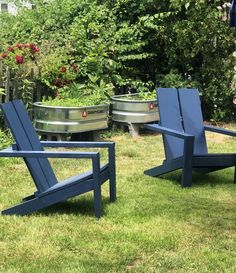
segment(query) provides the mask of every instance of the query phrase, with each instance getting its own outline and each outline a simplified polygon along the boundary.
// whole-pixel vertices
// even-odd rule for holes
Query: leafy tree
[[[93,0],[33,0],[37,7],[33,11],[20,7],[17,16],[0,15],[1,32],[0,32],[1,46],[5,47],[10,44],[17,43],[34,43],[39,45],[41,49],[41,63],[43,67],[43,81],[49,86],[53,84],[61,67],[74,64],[78,65],[78,72],[75,79],[77,83],[92,86],[91,78],[95,77],[98,83],[101,81],[115,88],[116,93],[151,90],[156,86],[164,86],[173,85],[198,87],[202,94],[203,103],[207,118],[218,119],[235,118],[235,109],[232,102],[235,92],[235,87],[232,83],[234,71],[235,59],[232,54],[235,49],[235,29],[229,27],[227,21],[223,20],[225,13],[221,8],[224,4],[224,0],[169,0],[165,1],[155,0],[114,0],[110,1],[104,0],[97,1]]]

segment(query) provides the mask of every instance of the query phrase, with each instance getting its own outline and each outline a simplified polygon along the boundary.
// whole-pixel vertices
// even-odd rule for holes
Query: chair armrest
[[[94,142],[66,141],[41,141],[40,143],[45,147],[52,147],[50,148],[56,147],[54,148],[62,147],[67,148],[65,147],[77,148],[75,147],[88,148],[108,148],[108,160],[110,167],[115,169],[115,142]],[[14,151],[20,152],[24,152],[19,150],[17,145],[15,142],[10,149]],[[75,154],[87,155],[88,154],[94,154],[91,152],[84,153],[74,152],[76,153],[71,153],[72,155]],[[63,152],[51,152],[51,153],[47,151],[48,154],[63,154]],[[5,155],[1,155],[2,150],[0,153],[0,157]],[[66,152],[65,155],[69,154],[70,153]],[[38,152],[36,153],[40,152],[42,151],[36,151]],[[43,157],[42,155],[39,157]],[[56,159],[56,156],[52,156],[55,157]],[[14,157],[13,154],[12,157]],[[35,150],[34,153],[36,152]]]
[[[8,149],[5,149],[0,151],[0,157],[19,157],[38,158],[85,158],[90,159],[97,158],[100,156],[99,152],[69,152],[45,151],[26,151],[22,150],[20,151],[16,151]]]
[[[158,132],[169,135],[177,137],[183,139],[190,137],[194,137],[195,136],[186,133],[171,129],[170,129],[166,127],[160,126],[156,124],[147,124],[149,125],[145,125],[145,128]]]
[[[207,131],[218,133],[231,136],[236,137],[236,131],[229,130],[213,126],[209,125],[204,125],[204,129]]]
[[[69,147],[74,148],[78,147],[83,148],[108,148],[115,145],[115,143],[113,142],[91,142],[69,141],[41,141],[42,146],[47,147]]]

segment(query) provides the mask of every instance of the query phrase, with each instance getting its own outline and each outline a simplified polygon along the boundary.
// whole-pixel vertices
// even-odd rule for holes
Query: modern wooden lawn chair
[[[95,215],[98,219],[101,215],[101,186],[105,181],[109,179],[110,201],[115,201],[116,197],[115,155],[115,144],[112,142],[55,142],[51,141],[45,142],[40,142],[32,124],[24,107],[23,102],[19,100],[11,101],[0,105],[5,118],[15,140],[13,147],[0,151],[0,157],[22,157],[26,164],[37,189],[34,194],[23,199],[21,203],[2,211],[2,214],[11,214],[22,215],[27,214],[89,191],[93,191],[94,195],[94,205]],[[79,158],[92,160],[92,170],[80,175],[74,176],[59,183],[47,158]],[[100,166],[100,152],[44,151],[42,147],[57,147],[88,148],[93,147],[108,148],[108,162],[105,166]]]
[[[236,166],[236,153],[220,154],[213,154],[208,152],[205,134],[205,130],[236,137],[236,132],[215,127],[214,126],[204,125],[203,120],[199,95],[197,89],[185,89],[165,88],[158,88],[157,91],[160,120],[160,125],[153,124],[145,126],[147,129],[162,133],[166,158],[161,166],[158,166],[145,171],[144,173],[151,176],[158,176],[178,169],[182,169],[182,179],[181,183],[183,187],[187,187],[191,186],[192,176],[192,170],[196,171],[206,173],[234,166]],[[235,168],[234,181],[236,183],[236,170]]]

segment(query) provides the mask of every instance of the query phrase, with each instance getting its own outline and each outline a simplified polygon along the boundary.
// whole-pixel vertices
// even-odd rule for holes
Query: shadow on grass
[[[33,213],[36,215],[41,215],[50,216],[53,214],[62,214],[86,216],[90,216],[95,217],[94,212],[94,203],[93,199],[88,199],[76,197],[50,206],[46,208],[42,209],[37,212]],[[110,201],[108,197],[103,197],[102,200],[102,216],[106,215],[105,214],[104,207],[109,204],[110,204]]]
[[[234,171],[232,171],[232,176],[228,174],[227,175],[221,170],[209,173],[204,173],[204,174],[196,172],[193,172],[192,182],[192,186],[190,187],[197,187],[209,185],[213,187],[220,185],[225,185],[234,183]],[[175,185],[180,185],[181,187],[181,183],[182,171],[180,170],[176,171],[175,171],[159,176],[158,178],[170,181]]]
[[[230,169],[228,171],[222,170],[207,174],[194,173],[192,187],[183,189],[181,187],[181,172],[180,170],[166,174],[156,178],[145,179],[147,188],[147,191],[142,191],[142,199],[138,203],[142,205],[136,205],[134,210],[131,212],[135,217],[133,221],[139,219],[139,222],[155,221],[155,219],[165,219],[167,222],[172,221],[174,225],[178,223],[187,226],[196,227],[203,231],[208,232],[214,230],[222,231],[234,229],[236,217],[234,212],[236,207],[235,195],[233,190],[236,186],[233,182],[234,178],[234,171]],[[140,192],[136,195],[141,195]]]

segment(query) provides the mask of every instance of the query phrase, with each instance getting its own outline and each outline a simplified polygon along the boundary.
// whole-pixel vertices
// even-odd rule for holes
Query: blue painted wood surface
[[[236,136],[236,132],[203,124],[203,121],[199,96],[197,89],[192,89],[182,88],[178,90],[173,88],[157,88],[159,110],[160,112],[160,125],[152,124],[145,126],[146,128],[163,134],[164,145],[166,158],[161,166],[157,166],[145,171],[144,173],[151,176],[158,176],[178,169],[182,169],[182,176],[181,183],[182,187],[187,187],[191,186],[193,170],[202,173],[206,173],[234,166],[236,166],[236,153],[230,154],[214,154],[208,153],[205,134],[205,130],[232,136]],[[236,167],[235,167],[234,182],[236,182]],[[175,140],[179,138],[179,142]]]
[[[157,95],[158,107],[160,118],[160,125],[180,132],[184,132],[182,122],[179,104],[178,100],[178,96],[177,89],[173,88],[157,88]],[[183,140],[177,137],[163,134],[163,139],[164,142],[166,159],[170,160],[171,159],[176,158],[183,155],[183,144],[184,146]]]
[[[16,143],[10,148],[0,151],[0,157],[23,157],[38,190],[37,192],[24,198],[21,203],[3,211],[2,214],[15,214],[22,215],[30,213],[37,210],[86,192],[89,191],[94,191],[94,207],[95,215],[98,219],[101,215],[101,186],[105,181],[109,180],[110,184],[110,201],[116,201],[115,147],[115,143],[111,142],[40,142],[23,105],[22,101],[14,101],[0,105]],[[58,183],[55,175],[47,158],[83,158],[92,160],[92,170],[83,174],[74,176]],[[108,163],[100,167],[100,154],[97,152],[68,152],[44,151],[42,147],[90,147],[108,148]]]
[[[230,26],[232,27],[236,27],[236,1],[234,0],[231,1],[230,13],[229,11]]]
[[[207,151],[208,153],[206,141],[204,128],[203,119],[201,108],[201,103],[199,98],[199,94],[197,89],[187,89],[181,88],[178,90],[179,96],[179,103],[180,105],[182,118],[183,122],[184,132],[190,134],[194,136],[194,154],[207,154]]]
[[[213,126],[209,125],[204,125],[204,127],[205,131],[209,131],[222,134],[230,136],[236,137],[236,132],[231,130],[226,129]]]

